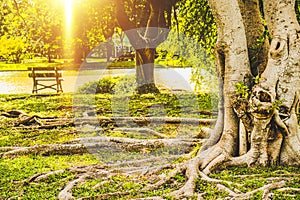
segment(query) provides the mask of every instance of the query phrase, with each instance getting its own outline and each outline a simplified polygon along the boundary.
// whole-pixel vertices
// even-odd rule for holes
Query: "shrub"
[[[98,83],[97,81],[90,81],[86,83],[85,83],[81,86],[78,88],[77,93],[90,94],[95,94],[96,92],[97,87]]]
[[[111,93],[109,94],[113,93],[114,88],[120,78],[121,77],[105,77],[101,79],[98,82],[97,89],[96,87],[96,91],[97,95],[99,93]]]
[[[113,93],[114,88],[120,77],[105,77],[97,81],[90,81],[79,87],[77,91],[78,93],[89,94],[108,93]]]
[[[136,89],[137,85],[136,81],[136,77],[134,75],[132,76],[126,76],[120,77],[120,78],[116,85],[114,90],[116,94],[124,94],[133,93]]]

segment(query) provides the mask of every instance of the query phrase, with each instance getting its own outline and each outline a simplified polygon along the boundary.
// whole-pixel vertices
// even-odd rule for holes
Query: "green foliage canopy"
[[[213,54],[213,47],[216,42],[217,36],[217,28],[210,8],[206,0],[202,1],[194,0],[182,0],[178,5],[177,12],[179,27],[179,31],[185,35],[198,41],[200,45],[206,49],[209,53]]]

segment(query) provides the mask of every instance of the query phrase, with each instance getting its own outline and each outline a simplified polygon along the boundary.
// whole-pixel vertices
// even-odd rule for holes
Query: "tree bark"
[[[136,78],[138,87],[137,89],[138,93],[142,94],[145,93],[157,93],[160,91],[156,88],[155,84],[154,75],[154,64],[155,54],[156,48],[144,48],[142,49],[137,49],[136,52]]]
[[[259,33],[263,28],[258,1],[228,1],[224,4],[215,0],[209,0],[218,28],[218,42],[215,48],[217,61],[221,83],[225,83],[221,91],[224,101],[220,106],[221,113],[224,109],[224,116],[218,119],[217,130],[216,134],[220,136],[218,143],[210,148],[204,147],[202,155],[206,155],[218,147],[224,150],[205,159],[201,166],[208,172],[226,160],[228,165],[254,165],[285,164],[299,164],[300,150],[298,117],[299,107],[300,75],[300,29],[296,18],[294,2],[283,0],[263,1],[264,11],[271,38],[271,46],[264,40],[259,51],[252,51],[252,47],[258,43]],[[258,56],[259,60],[253,61],[253,58]],[[265,53],[269,49],[267,60]],[[250,21],[254,21],[254,25],[250,25]],[[224,155],[222,160],[219,154]]]
[[[254,26],[250,25],[249,17],[257,25],[256,29],[260,29],[262,20],[259,14],[258,1],[252,0],[248,1],[234,0],[221,1],[217,0],[209,0],[209,4],[212,10],[218,29],[218,39],[215,48],[219,79],[219,83],[224,83],[219,87],[221,100],[219,104],[219,114],[215,128],[210,138],[196,157],[180,165],[177,169],[186,173],[187,180],[182,188],[171,193],[177,198],[192,196],[196,187],[195,180],[210,173],[220,166],[238,166],[283,164],[294,165],[300,165],[300,133],[299,129],[300,73],[300,29],[294,9],[296,1],[284,0],[263,0],[264,11],[271,39],[270,48],[265,42],[262,46],[263,51],[257,51],[260,62],[253,62],[253,58],[257,54],[250,51],[258,36]],[[267,184],[261,189],[265,190],[264,195],[268,193],[269,188]],[[270,187],[281,187],[285,184],[280,182],[276,186],[272,184]],[[263,58],[267,49],[269,49],[267,59]]]
[[[260,75],[264,70],[267,64],[269,46],[269,42],[266,35],[266,31],[263,22],[262,15],[260,12],[259,4],[259,0],[249,0],[245,1],[239,0],[239,5],[241,9],[241,13],[243,18],[247,40],[248,51],[249,55],[250,66],[253,77]]]
[[[213,0],[208,2],[212,9],[218,28],[218,40],[215,48],[218,68],[221,83],[225,84],[219,89],[222,89],[221,93],[223,101],[223,105],[219,105],[219,111],[223,113],[219,116],[218,121],[223,127],[218,127],[216,134],[222,134],[219,143],[225,143],[227,151],[231,154],[236,155],[238,151],[237,143],[239,130],[238,131],[239,121],[235,112],[232,106],[232,100],[236,97],[235,85],[241,82],[245,82],[246,85],[251,78],[250,65],[248,55],[247,41],[245,28],[239,5],[237,1],[229,1],[225,4],[219,1]]]

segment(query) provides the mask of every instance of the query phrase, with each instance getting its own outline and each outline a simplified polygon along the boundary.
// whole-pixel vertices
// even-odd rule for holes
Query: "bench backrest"
[[[32,71],[28,74],[29,77],[36,78],[54,78],[54,77],[58,78],[62,77],[62,73],[58,71],[61,69],[57,67],[30,67],[29,66],[28,71]]]

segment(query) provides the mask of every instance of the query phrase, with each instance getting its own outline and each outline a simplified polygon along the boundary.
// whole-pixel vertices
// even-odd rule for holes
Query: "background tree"
[[[8,62],[20,63],[26,56],[27,52],[29,46],[27,42],[28,41],[27,32],[28,31],[25,19],[26,15],[26,11],[29,4],[27,1],[21,2],[5,0],[1,2],[1,13],[0,11],[1,21],[0,23],[1,27],[0,32],[1,40],[0,55]]]
[[[19,51],[8,52],[9,49],[17,49],[10,46],[9,48],[2,45],[6,54],[5,58],[12,58],[18,56],[16,63],[27,57],[32,58],[34,54],[40,56],[47,57],[49,62],[54,58],[61,58],[63,55],[63,50],[67,40],[72,39],[74,58],[75,62],[81,62],[86,57],[90,50],[106,39],[112,36],[116,22],[114,15],[114,6],[105,6],[108,2],[92,0],[84,2],[73,0],[73,33],[72,38],[65,38],[64,10],[64,5],[61,0],[48,0],[44,1],[38,0],[13,1],[3,0],[1,3],[2,8],[0,14],[1,22],[0,36],[7,35],[1,39],[20,41],[27,45],[18,44]],[[13,44],[8,41],[4,44]]]
[[[164,57],[165,62],[169,65],[174,66],[178,63],[184,67],[191,67],[192,69],[191,81],[195,84],[194,88],[195,92],[216,93],[217,83],[216,76],[216,69],[213,58],[208,52],[194,37],[190,37],[186,35],[179,32],[173,28],[170,32],[168,37],[165,42],[158,46],[157,51],[159,55],[158,60]],[[178,26],[181,26],[180,21]]]
[[[2,3],[1,1],[0,17],[0,35],[3,36],[8,30],[7,24],[6,19],[7,21],[7,15],[11,14],[10,13],[10,10],[8,5],[7,5],[5,1],[3,1]]]
[[[8,1],[4,0],[2,3],[1,19],[1,35],[5,34],[7,39],[11,41],[20,42],[18,45],[18,54],[14,53],[16,58],[15,62],[21,62],[22,59],[27,58],[31,58],[35,54],[47,57],[50,63],[53,56],[61,54],[62,44],[62,16],[63,10],[56,1],[42,1],[38,0],[32,1]],[[7,47],[6,50],[12,49],[11,47]],[[21,43],[27,44],[25,46]]]
[[[179,1],[177,10],[178,22],[178,28],[179,32],[185,35],[190,38],[192,38],[198,42],[204,48],[205,48],[208,53],[213,54],[214,46],[216,42],[217,36],[217,29],[215,21],[211,10],[208,4],[207,0],[204,1],[190,0]]]
[[[32,50],[37,54],[47,57],[48,62],[52,62],[52,58],[61,58],[63,55],[63,11],[62,6],[55,1],[47,1],[35,0],[31,8],[28,8],[29,15],[25,18],[30,29],[30,41]]]
[[[0,37],[0,44],[1,42],[0,51],[0,55],[2,58],[3,59],[7,61],[7,62],[20,63],[26,53],[27,52],[25,52],[28,46],[22,37],[17,37],[13,38],[6,35],[4,35]]]
[[[105,2],[101,1],[92,0],[87,2],[79,1],[74,2],[73,28],[73,33],[74,41],[73,39],[74,51],[74,62],[81,63],[82,61],[94,47],[98,46],[102,42],[111,38],[114,32],[115,25],[116,23],[114,15],[114,9],[111,4],[105,7]]]
[[[138,93],[158,92],[154,82],[154,60],[156,47],[167,38],[171,24],[172,26],[171,19],[172,9],[178,0],[163,1],[153,0],[148,1],[138,0],[133,1],[118,0],[114,1],[117,9],[117,19],[120,26],[125,32],[136,52],[136,74],[138,86]]]

